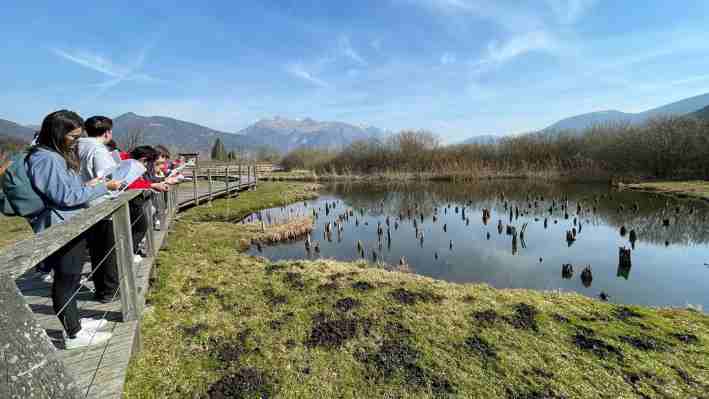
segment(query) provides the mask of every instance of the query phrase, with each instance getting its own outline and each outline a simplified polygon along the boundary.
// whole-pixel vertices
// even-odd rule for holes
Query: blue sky
[[[171,116],[233,132],[265,117],[280,116],[367,124],[393,130],[418,127],[432,130],[450,143],[477,134],[507,134],[543,128],[561,118],[580,113],[609,109],[636,112],[709,91],[709,2],[569,0],[509,1],[443,0],[274,1],[270,2],[210,1],[209,5],[163,0],[136,3],[99,1],[49,2],[8,1],[2,4],[3,60],[0,64],[0,117],[26,124],[38,123],[45,114],[59,108],[72,108],[84,116],[99,114],[114,116],[130,111],[141,114]]]

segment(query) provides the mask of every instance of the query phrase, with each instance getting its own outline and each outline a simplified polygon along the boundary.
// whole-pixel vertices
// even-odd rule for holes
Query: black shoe
[[[116,294],[115,296],[113,295],[108,295],[96,296],[95,299],[99,302],[103,304],[106,304],[115,302],[120,301],[120,294]]]

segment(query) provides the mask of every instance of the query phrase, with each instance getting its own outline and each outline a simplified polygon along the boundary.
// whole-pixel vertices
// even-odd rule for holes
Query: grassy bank
[[[29,237],[32,235],[32,231],[27,221],[21,217],[7,217],[3,215],[0,215],[0,233],[0,248],[6,246],[14,244],[16,242]]]
[[[667,181],[663,182],[648,182],[623,185],[622,188],[627,189],[661,193],[684,198],[697,198],[709,201],[709,181]]]
[[[262,183],[256,192],[243,193],[239,200],[215,201],[212,207],[199,207],[182,214],[156,264],[157,275],[148,297],[152,310],[145,315],[143,326],[144,348],[131,363],[126,389],[126,398],[274,397],[285,398],[404,398],[449,397],[492,398],[701,397],[709,391],[709,317],[697,311],[612,305],[575,294],[544,293],[526,290],[498,290],[485,285],[453,284],[411,274],[385,271],[366,264],[328,261],[296,261],[275,263],[243,254],[244,243],[257,236],[248,226],[232,223],[255,209],[280,205],[314,195],[300,183]]]

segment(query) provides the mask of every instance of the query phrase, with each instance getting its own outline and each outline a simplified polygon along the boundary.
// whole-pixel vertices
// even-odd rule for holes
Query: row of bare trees
[[[362,174],[394,172],[409,173],[425,173],[442,176],[482,177],[487,176],[539,176],[587,179],[605,179],[615,176],[632,177],[683,178],[707,178],[709,174],[709,120],[682,117],[657,118],[641,126],[622,124],[593,127],[585,131],[543,132],[504,137],[494,144],[482,144],[442,146],[437,136],[428,131],[405,131],[382,140],[374,140],[355,142],[338,153],[308,149],[295,150],[282,160],[285,168],[305,168],[327,173],[358,173]]]

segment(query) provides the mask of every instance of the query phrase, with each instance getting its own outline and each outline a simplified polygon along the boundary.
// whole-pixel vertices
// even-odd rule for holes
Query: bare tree
[[[141,146],[144,142],[144,132],[143,128],[135,128],[131,129],[123,141],[122,148],[126,151],[130,151],[136,147]]]

